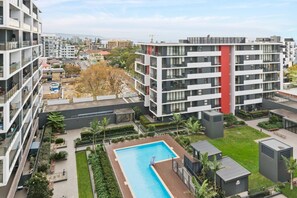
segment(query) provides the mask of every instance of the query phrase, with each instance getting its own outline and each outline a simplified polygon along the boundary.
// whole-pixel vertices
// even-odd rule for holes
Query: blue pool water
[[[176,156],[168,146],[163,142],[156,142],[148,144],[140,145],[122,149],[115,150],[120,164],[123,170],[125,176],[128,181],[131,190],[136,198],[170,198],[169,194],[155,173],[150,165],[151,160],[155,155],[155,162],[166,160],[176,157]]]

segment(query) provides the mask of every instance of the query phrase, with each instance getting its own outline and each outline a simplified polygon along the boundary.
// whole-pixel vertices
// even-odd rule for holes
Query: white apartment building
[[[144,101],[144,105],[149,108],[150,112],[156,117],[160,119],[167,118],[176,112],[201,118],[201,112],[212,109],[220,111],[224,113],[235,113],[235,111],[240,109],[249,110],[260,108],[263,98],[273,97],[275,91],[279,90],[282,86],[283,79],[282,64],[282,43],[278,42],[261,42],[249,41],[243,37],[191,37],[178,43],[140,43],[141,50],[137,53],[139,56],[135,63],[135,87],[141,97]]]
[[[46,57],[50,58],[69,59],[75,59],[76,57],[76,53],[75,46],[73,45],[68,44],[66,41],[59,37],[58,37],[54,34],[42,34],[41,37],[42,37],[43,49],[43,56]]]
[[[39,83],[42,76],[42,72],[39,62],[39,58],[42,52],[41,37],[42,25],[40,15],[40,11],[32,0],[2,0],[0,3],[0,93],[0,197],[14,197],[18,183],[23,171],[31,144],[37,130],[38,122],[38,110],[40,106],[42,97],[42,90]]]
[[[284,68],[287,68],[291,66],[295,63],[296,57],[296,44],[293,38],[284,38],[283,43],[283,53],[284,55],[283,60],[283,64]]]

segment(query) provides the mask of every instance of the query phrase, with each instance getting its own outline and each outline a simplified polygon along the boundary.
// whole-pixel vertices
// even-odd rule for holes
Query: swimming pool
[[[119,163],[128,183],[134,197],[139,198],[171,198],[170,194],[162,183],[159,178],[150,164],[154,157],[154,162],[158,162],[171,159],[177,157],[177,156],[167,145],[164,141],[156,142],[129,147],[115,150],[116,155]]]

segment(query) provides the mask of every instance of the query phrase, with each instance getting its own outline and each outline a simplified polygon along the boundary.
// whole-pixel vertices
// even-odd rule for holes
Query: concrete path
[[[293,154],[294,158],[297,158],[297,134],[296,134],[284,129],[280,129],[276,131],[276,133],[268,131],[257,126],[258,123],[264,121],[268,121],[268,118],[263,118],[265,119],[260,119],[248,121],[245,121],[247,125],[251,126],[252,127],[265,133],[272,137],[281,141],[293,147]],[[285,138],[283,138],[276,134],[281,134],[285,136]]]
[[[67,160],[58,162],[56,162],[55,170],[56,174],[58,172],[63,172],[64,168],[67,171],[68,177],[67,181],[56,183],[53,184],[54,190],[54,194],[53,198],[62,198],[60,197],[65,196],[68,198],[78,198],[78,190],[77,177],[76,160],[74,144],[75,139],[80,137],[80,135],[81,129],[79,129],[75,130],[67,131],[67,134],[58,136],[65,139],[67,143],[67,148],[65,148],[57,149],[57,152],[62,151],[66,151],[68,152],[68,156]]]

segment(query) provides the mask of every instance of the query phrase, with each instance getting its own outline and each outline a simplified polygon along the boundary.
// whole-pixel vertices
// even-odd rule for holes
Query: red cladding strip
[[[221,65],[221,80],[220,78],[221,86],[221,112],[225,114],[229,114],[230,112],[230,46],[220,46],[221,55],[220,59]]]

